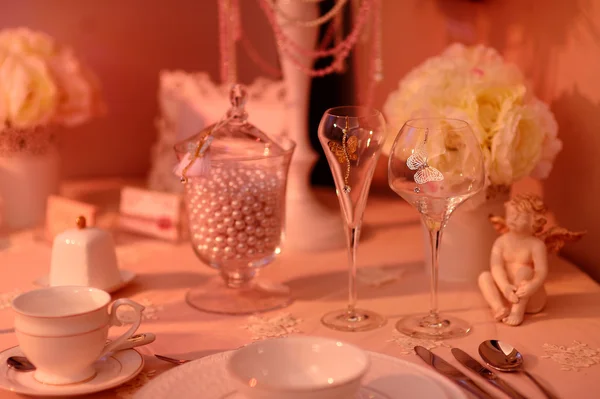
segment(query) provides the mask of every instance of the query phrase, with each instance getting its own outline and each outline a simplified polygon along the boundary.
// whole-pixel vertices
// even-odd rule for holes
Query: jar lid
[[[230,97],[231,107],[220,121],[207,127],[197,134],[176,144],[175,148],[179,161],[174,171],[185,182],[187,177],[198,176],[206,173],[207,167],[212,162],[231,162],[279,156],[284,155],[287,151],[265,133],[252,124],[248,122],[248,114],[245,108],[247,97],[247,92],[243,85],[237,84],[231,88]]]

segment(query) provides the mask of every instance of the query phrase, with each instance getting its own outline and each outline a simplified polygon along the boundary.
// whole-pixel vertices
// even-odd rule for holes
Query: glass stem
[[[443,229],[441,225],[439,226],[429,226],[429,230],[431,250],[431,281],[430,316],[436,320],[439,318],[438,307],[438,279],[439,263],[438,265],[439,250]]]
[[[360,223],[355,227],[348,227],[347,235],[348,243],[349,280],[349,295],[348,312],[351,318],[354,316],[357,299],[357,281],[356,260],[356,256],[360,232]]]

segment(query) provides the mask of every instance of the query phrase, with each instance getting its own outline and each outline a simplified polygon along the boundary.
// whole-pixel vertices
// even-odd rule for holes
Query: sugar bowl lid
[[[285,148],[254,125],[248,122],[248,114],[244,107],[247,101],[247,92],[243,85],[237,84],[232,87],[230,94],[231,107],[223,117],[218,122],[207,127],[197,134],[176,144],[175,148],[179,161],[174,171],[184,181],[187,176],[196,176],[201,174],[206,167],[205,158],[209,158],[210,162],[232,162],[260,158],[274,157],[284,155],[293,150],[293,148]]]

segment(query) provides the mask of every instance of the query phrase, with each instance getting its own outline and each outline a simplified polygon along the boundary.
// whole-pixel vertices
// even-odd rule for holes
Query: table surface
[[[329,330],[320,324],[320,318],[325,312],[345,306],[347,295],[347,257],[344,249],[304,253],[284,251],[273,264],[264,269],[260,277],[289,284],[296,299],[288,308],[264,314],[266,318],[288,313],[300,320],[297,328],[301,334],[332,337],[356,344],[365,349],[401,358],[419,364],[424,364],[410,349],[415,343],[395,332],[394,323],[403,315],[427,311],[429,303],[428,278],[423,266],[423,244],[418,215],[413,208],[396,198],[374,196],[369,199],[358,255],[359,269],[378,268],[399,278],[376,288],[363,280],[359,286],[359,306],[379,311],[389,319],[387,325],[372,332],[345,333]],[[519,327],[510,327],[494,321],[475,285],[467,283],[440,283],[440,310],[472,322],[473,331],[468,337],[436,343],[433,351],[457,366],[449,347],[461,348],[476,358],[479,343],[487,339],[498,339],[509,342],[524,354],[526,367],[561,398],[595,398],[600,388],[600,286],[572,264],[560,258],[553,258],[546,286],[549,296],[547,308],[541,313],[530,317]],[[119,233],[116,240],[121,267],[138,273],[134,282],[114,294],[112,298],[128,297],[148,306],[140,331],[154,332],[158,338],[154,343],[138,350],[145,355],[146,363],[143,374],[127,386],[88,396],[92,398],[128,398],[139,385],[173,367],[154,358],[155,353],[189,359],[238,347],[254,340],[247,328],[249,316],[225,316],[200,312],[187,305],[184,298],[187,289],[215,273],[197,259],[188,243],[173,244],[139,236]],[[34,280],[48,273],[51,250],[50,244],[35,239],[35,232],[27,231],[0,238],[0,293],[4,302],[0,302],[0,349],[18,345],[13,329],[13,315],[6,301],[13,292],[34,288]],[[118,188],[124,181],[71,184],[65,188],[64,195],[103,205],[108,215],[118,201]],[[504,374],[503,378],[530,398],[543,397],[525,377],[517,374]],[[546,344],[561,346],[548,358]],[[0,398],[16,398],[20,396],[0,390]],[[591,366],[567,370],[568,365],[581,365],[586,362]],[[481,385],[496,397],[501,397],[498,391],[487,388],[482,380]],[[335,209],[335,198],[331,194],[324,196]],[[110,216],[106,216],[103,223],[110,223]],[[578,341],[588,347],[576,347]]]

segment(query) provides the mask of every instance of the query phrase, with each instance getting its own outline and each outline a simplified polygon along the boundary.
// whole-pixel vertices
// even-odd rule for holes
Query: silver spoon
[[[115,349],[115,351],[119,351],[136,347],[146,345],[152,343],[155,339],[155,335],[151,333],[135,334],[129,338],[120,346]],[[23,372],[36,370],[36,368],[26,357],[22,356],[11,356],[6,361],[9,367],[19,371],[23,371]],[[106,344],[108,344],[112,341],[108,340]]]
[[[506,372],[519,372],[524,374],[550,399],[558,399],[555,395],[550,392],[543,386],[528,372],[524,368],[522,354],[509,344],[496,340],[488,340],[481,343],[479,347],[479,353],[483,360],[491,367],[499,371]]]

